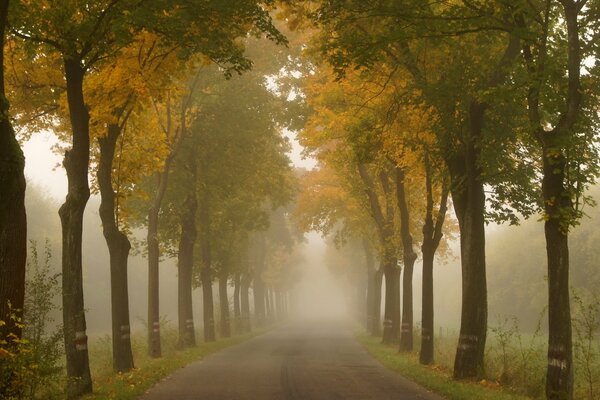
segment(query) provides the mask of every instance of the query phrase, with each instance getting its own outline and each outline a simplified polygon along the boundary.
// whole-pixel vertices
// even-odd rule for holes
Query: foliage
[[[1,389],[5,399],[55,399],[62,398],[62,375],[63,371],[62,362],[63,351],[62,346],[62,329],[54,325],[53,313],[57,310],[56,301],[60,290],[59,275],[51,271],[52,254],[48,242],[45,244],[43,260],[39,258],[37,242],[31,242],[26,283],[25,305],[23,321],[17,321],[24,329],[23,338],[16,340],[6,349],[0,350],[0,379],[3,383]]]

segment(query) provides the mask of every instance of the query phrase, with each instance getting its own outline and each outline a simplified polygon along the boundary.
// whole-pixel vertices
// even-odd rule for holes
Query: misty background
[[[523,330],[534,330],[541,318],[545,328],[544,310],[547,299],[545,247],[542,222],[533,218],[517,226],[489,224],[487,229],[486,244],[489,300],[489,325],[494,326],[507,317],[517,317]],[[364,256],[360,248],[352,248],[351,242],[339,249],[312,231],[297,251],[303,254],[302,279],[291,294],[293,311],[299,316],[321,316],[333,318],[348,314],[348,305],[357,300],[353,285],[353,275],[366,272]],[[44,132],[32,137],[24,146],[28,184],[27,199],[29,239],[36,242],[41,252],[45,239],[49,240],[53,256],[52,266],[60,272],[60,224],[58,209],[66,192],[66,178],[61,164],[62,156],[52,151],[57,141],[51,133]],[[84,227],[83,260],[86,317],[90,336],[110,334],[110,282],[108,249],[105,244],[98,212],[99,196],[93,194],[86,208]],[[459,330],[461,295],[461,277],[458,239],[450,243],[450,251],[437,259],[434,273],[436,322],[436,329]],[[600,220],[600,209],[588,208],[581,225],[575,229],[571,237],[572,287],[577,291],[592,290],[600,284],[600,277],[596,267],[600,254],[597,244],[600,233],[594,229]],[[147,315],[147,261],[137,250],[130,255],[129,282],[131,321],[134,329],[143,330]],[[176,259],[163,258],[160,268],[160,315],[172,324],[177,320],[177,276]],[[292,133],[286,132],[292,144],[290,156],[296,167],[310,169],[315,166],[315,160],[302,158],[302,147],[296,142]],[[420,315],[421,301],[421,267],[418,259],[414,276],[414,296],[415,316]],[[201,321],[202,296],[200,288],[193,292],[195,320]],[[143,240],[146,231],[133,231],[138,241]],[[590,194],[595,198],[600,198],[598,188],[594,188]],[[415,232],[416,239],[421,232]]]

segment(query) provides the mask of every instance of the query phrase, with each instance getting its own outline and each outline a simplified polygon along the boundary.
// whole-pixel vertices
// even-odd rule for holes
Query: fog
[[[305,262],[302,266],[302,277],[292,292],[292,317],[301,318],[335,319],[335,318],[349,317],[348,303],[352,300],[345,296],[342,286],[342,282],[334,276],[328,267],[325,260],[326,243],[319,234],[312,232],[306,235],[307,242],[303,246]]]

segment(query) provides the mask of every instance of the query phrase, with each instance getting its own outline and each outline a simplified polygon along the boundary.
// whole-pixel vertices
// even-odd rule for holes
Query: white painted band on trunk
[[[121,325],[120,327],[120,331],[123,332],[130,332],[130,326],[128,325]]]
[[[122,340],[125,340],[130,338],[130,334],[128,333],[124,333],[126,334],[122,334],[121,337]]]
[[[83,339],[87,339],[86,332],[84,331],[79,331],[75,332],[75,339],[78,340]]]
[[[154,321],[153,326],[158,327],[156,326],[160,326],[160,322],[155,322]]]
[[[475,335],[471,335],[462,334],[459,338],[460,341],[466,341],[477,342],[479,341],[479,337]]]
[[[155,329],[154,327],[153,332],[156,333],[160,332],[160,329],[156,328]]]
[[[554,358],[550,358],[548,361],[548,365],[552,367],[559,368],[562,370],[568,369],[567,368],[567,361],[562,359]]]
[[[187,319],[186,322],[189,323],[193,323],[193,319]]]
[[[476,347],[475,345],[466,343],[463,343],[459,344],[458,348],[462,350],[468,350]]]
[[[87,344],[83,343],[79,343],[81,344],[76,344],[75,347],[76,351],[83,351],[87,349]]]

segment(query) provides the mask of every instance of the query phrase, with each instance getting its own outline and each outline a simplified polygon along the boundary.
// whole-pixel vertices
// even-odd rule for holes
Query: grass
[[[199,341],[196,347],[180,350],[176,348],[177,332],[172,327],[168,327],[161,332],[163,357],[156,359],[150,358],[146,352],[145,336],[141,334],[132,335],[132,343],[136,368],[126,373],[116,375],[112,370],[112,358],[110,337],[106,336],[95,340],[90,343],[90,366],[93,378],[94,393],[83,398],[85,400],[100,400],[109,399],[122,400],[133,399],[143,394],[156,383],[181,368],[193,362],[225,348],[238,344],[264,333],[267,329],[258,330],[254,332],[221,339],[215,342],[207,343]]]
[[[478,382],[470,381],[455,381],[447,369],[438,365],[424,366],[420,364],[416,353],[406,354],[399,354],[396,346],[381,345],[380,339],[364,334],[357,334],[358,339],[366,348],[371,355],[381,362],[384,366],[401,374],[405,377],[434,392],[450,400],[471,400],[475,399],[498,400],[524,400],[532,398],[511,392],[495,382],[484,380]]]

